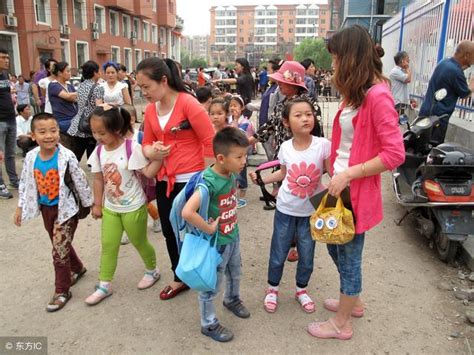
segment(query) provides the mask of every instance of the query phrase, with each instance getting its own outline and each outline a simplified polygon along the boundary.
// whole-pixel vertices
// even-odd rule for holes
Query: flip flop
[[[326,299],[323,304],[326,309],[333,312],[337,312],[338,310],[339,304],[339,300],[335,299]],[[364,308],[354,307],[351,313],[351,316],[354,317],[359,318],[363,317],[364,313]]]
[[[348,340],[352,338],[353,333],[352,331],[348,332],[344,332],[339,329],[331,318],[327,322],[313,322],[308,325],[308,333],[313,336],[322,339],[331,339]],[[332,329],[328,330],[323,330],[322,326],[328,323],[331,325]]]

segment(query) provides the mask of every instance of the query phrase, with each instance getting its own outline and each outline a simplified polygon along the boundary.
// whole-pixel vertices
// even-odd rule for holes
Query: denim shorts
[[[340,277],[340,292],[345,295],[350,296],[358,296],[362,290],[362,276],[361,272],[362,254],[365,237],[365,233],[356,234],[350,242],[343,245],[335,245],[329,244],[327,245],[328,251],[338,270]]]

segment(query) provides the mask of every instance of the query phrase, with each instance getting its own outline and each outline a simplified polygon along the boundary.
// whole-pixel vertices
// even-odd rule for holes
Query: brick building
[[[69,62],[74,74],[82,63],[90,59],[101,63],[111,60],[125,64],[129,70],[133,70],[141,59],[152,56],[170,57],[179,60],[181,31],[184,23],[176,14],[176,0],[6,0],[0,0],[0,45],[10,51],[11,63],[11,73],[24,74],[28,77],[29,71],[39,69],[40,59],[50,57]]]
[[[210,9],[211,35],[210,34],[211,62],[231,62],[237,57],[246,57],[252,65],[257,65],[263,60],[270,56],[278,55],[283,56],[292,54],[294,46],[300,44],[305,38],[325,38],[330,25],[330,12],[327,2],[317,3],[313,2],[307,4],[242,6],[215,6]]]

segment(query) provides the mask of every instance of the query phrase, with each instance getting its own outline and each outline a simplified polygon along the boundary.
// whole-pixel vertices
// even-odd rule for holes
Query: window
[[[130,17],[126,15],[122,15],[122,25],[123,37],[128,38],[130,38],[131,29],[130,24]]]
[[[143,22],[143,41],[148,42],[149,40],[149,24],[145,22]]]
[[[309,9],[308,11],[308,15],[311,16],[317,16],[318,14],[316,9]]]
[[[225,20],[216,20],[216,26],[221,26],[225,25]]]
[[[160,32],[159,45],[164,46],[166,46],[167,42],[166,33],[166,29],[162,27],[160,27]]]
[[[153,55],[152,53],[153,57],[158,57],[158,53],[154,51],[153,50]]]
[[[48,0],[35,0],[35,8],[36,22],[39,23],[51,24],[51,16],[50,1]]]
[[[135,38],[139,39],[141,38],[140,31],[140,20],[135,18],[134,21],[134,25],[133,30],[135,34],[136,37]]]
[[[297,14],[295,15],[300,16],[305,16],[306,14],[306,9],[297,9]]]
[[[118,14],[117,12],[110,10],[109,13],[109,19],[110,33],[115,36],[117,36],[119,35],[119,31]]]
[[[151,0],[152,4],[152,10],[153,12],[157,12],[157,0]]]
[[[69,40],[62,39],[60,40],[61,44],[61,61],[63,61],[67,62],[71,64],[70,57],[70,49]]]
[[[139,49],[135,49],[135,69],[139,63],[140,63],[142,59],[141,50]]]
[[[87,27],[87,20],[86,9],[86,5],[85,1],[81,0],[73,0],[74,16],[74,24],[78,27],[84,29],[88,28]]]
[[[302,25],[300,24],[306,24],[306,19],[304,18],[297,18],[296,21],[297,26],[298,24]]]
[[[267,19],[266,22],[267,25],[276,25],[276,19]]]
[[[112,46],[111,47],[111,61],[112,61],[116,63],[120,63],[121,62],[120,53],[120,47]]]
[[[276,33],[276,28],[267,28],[267,33],[271,33],[272,34]]]
[[[124,64],[128,71],[132,71],[132,52],[130,48],[124,48]]]
[[[89,60],[89,46],[88,42],[78,41],[76,41],[76,45],[77,63],[77,67],[79,67],[87,61]]]
[[[289,33],[293,33],[293,29],[291,28],[289,28]]]
[[[226,23],[227,26],[234,26],[236,25],[236,21],[235,19],[233,20],[227,20]]]
[[[257,19],[256,24],[259,25],[264,25],[265,23],[265,19]]]
[[[95,19],[95,23],[97,23],[99,33],[106,33],[105,8],[95,5],[94,7]]]
[[[284,20],[282,19],[280,19],[279,22],[280,25],[284,23]]]
[[[158,42],[158,27],[156,25],[152,25],[152,33],[151,35],[152,39],[152,43],[157,44]]]
[[[293,24],[293,20],[291,18],[289,21],[290,26],[291,25]]]
[[[144,50],[144,59],[152,57],[151,56],[151,55],[150,51],[146,50]]]
[[[62,26],[68,24],[67,17],[67,4],[66,0],[57,0],[58,10],[59,20],[59,24]]]
[[[239,40],[240,42],[244,42],[244,38],[243,37],[239,37]]]
[[[321,19],[321,22],[319,23],[324,24],[326,23],[325,19]]]

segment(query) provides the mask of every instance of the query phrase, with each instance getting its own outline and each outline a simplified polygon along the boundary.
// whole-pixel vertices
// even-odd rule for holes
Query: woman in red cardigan
[[[174,280],[161,291],[160,298],[166,300],[174,297],[188,288],[177,276],[175,272],[179,259],[178,248],[169,218],[173,200],[185,185],[192,175],[204,169],[208,158],[210,163],[213,158],[212,140],[214,136],[214,131],[207,113],[194,97],[188,93],[181,78],[177,65],[173,60],[153,57],[141,61],[137,67],[137,82],[141,89],[144,97],[150,102],[147,106],[145,111],[143,149],[145,156],[152,160],[162,160],[162,166],[158,173],[156,186],[157,202],[162,228],[171,262],[171,268],[174,274]]]

